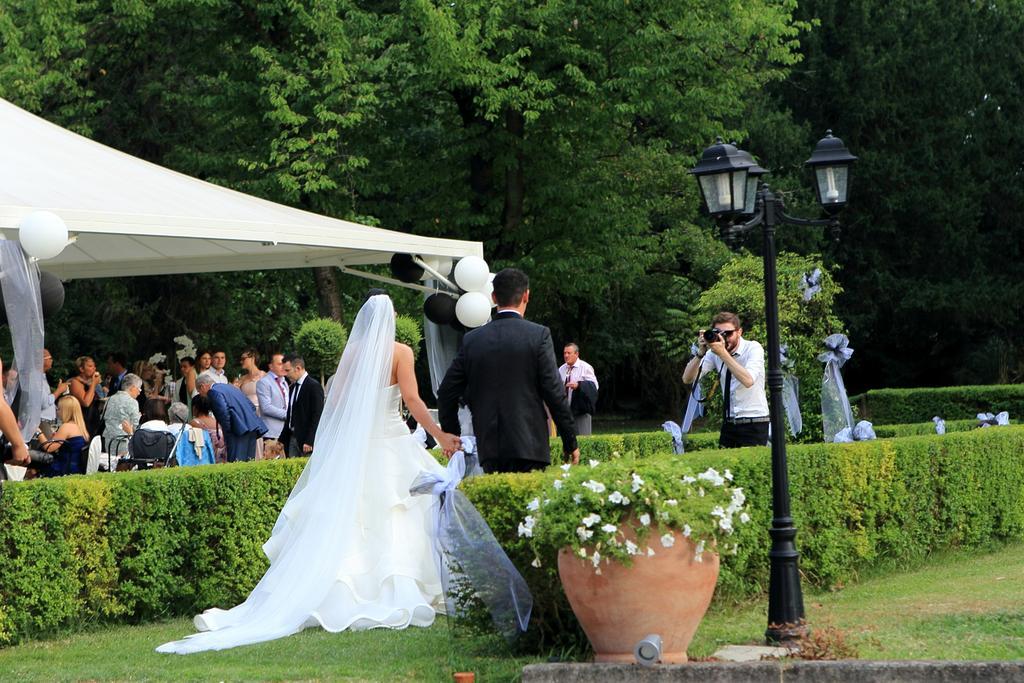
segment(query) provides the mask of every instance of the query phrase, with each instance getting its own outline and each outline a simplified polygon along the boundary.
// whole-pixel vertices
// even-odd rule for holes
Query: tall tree
[[[778,91],[799,121],[833,129],[859,157],[843,241],[839,248],[837,277],[845,290],[838,312],[848,322],[860,362],[850,372],[851,387],[1019,381],[1024,377],[1024,349],[1018,333],[1024,326],[1024,273],[1018,212],[1024,198],[1024,186],[1019,181],[1024,165],[1024,118],[1021,77],[1024,60],[1017,46],[1024,40],[1024,4],[1016,0],[956,3],[915,0],[893,4],[874,0],[808,0],[797,13],[803,20],[820,20],[820,25],[803,43],[804,60]]]

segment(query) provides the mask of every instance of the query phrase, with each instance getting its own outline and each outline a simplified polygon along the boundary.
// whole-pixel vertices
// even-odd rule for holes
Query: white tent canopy
[[[0,149],[5,163],[0,164],[0,237],[16,240],[19,221],[34,210],[49,210],[64,219],[74,240],[58,257],[39,263],[44,269],[64,279],[327,266],[345,266],[387,263],[394,253],[452,257],[483,256],[481,243],[423,237],[353,223],[288,207],[189,177],[109,148],[48,122],[0,98]]]

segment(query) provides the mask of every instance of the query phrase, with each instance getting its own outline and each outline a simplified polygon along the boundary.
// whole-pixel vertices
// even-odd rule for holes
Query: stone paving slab
[[[711,656],[715,659],[726,662],[747,662],[760,661],[764,659],[785,657],[793,654],[793,650],[785,647],[759,646],[728,645],[721,648]]]
[[[644,667],[633,664],[599,664],[573,663],[528,665],[523,670],[522,683],[614,683],[640,681],[644,683],[694,682],[699,683],[836,683],[841,682],[864,683],[1024,683],[1024,661],[965,662],[961,661],[878,661],[856,660],[828,661],[781,660],[750,662],[696,662],[687,664]]]

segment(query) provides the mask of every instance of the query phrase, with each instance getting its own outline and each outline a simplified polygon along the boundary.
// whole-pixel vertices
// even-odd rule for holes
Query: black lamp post
[[[829,130],[806,163],[814,170],[817,197],[829,217],[824,219],[802,219],[786,214],[783,200],[757,179],[767,171],[758,166],[748,153],[720,140],[703,152],[701,160],[691,172],[697,177],[709,214],[715,218],[726,241],[735,244],[740,236],[761,225],[764,241],[765,312],[768,338],[768,370],[766,378],[770,396],[773,519],[771,529],[770,572],[767,641],[775,643],[798,639],[806,632],[795,539],[796,531],[790,512],[790,496],[784,432],[777,289],[775,231],[779,223],[809,226],[827,226],[835,239],[839,233],[838,213],[845,206],[850,186],[850,171],[855,158]]]

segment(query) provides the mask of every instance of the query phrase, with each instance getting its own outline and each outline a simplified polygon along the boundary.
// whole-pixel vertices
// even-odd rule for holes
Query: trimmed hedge
[[[999,541],[1024,540],[1024,427],[1014,426],[937,435],[878,440],[848,444],[806,444],[788,446],[792,513],[797,525],[802,575],[809,584],[824,588],[846,584],[864,569],[883,562],[904,566],[936,550],[948,548],[980,548]],[[493,528],[497,537],[527,579],[535,595],[533,646],[568,647],[584,643],[561,591],[555,567],[556,548],[549,548],[541,568],[530,567],[534,555],[516,532],[527,502],[542,492],[554,473],[527,475],[497,475],[468,481],[463,487]],[[737,599],[767,590],[771,493],[770,450],[765,447],[697,452],[679,458],[697,470],[712,466],[721,471],[728,467],[751,501],[753,522],[738,529],[739,553],[724,557],[717,590],[718,599]],[[643,463],[636,464],[642,476]]]
[[[591,459],[604,460],[611,458],[613,453],[633,453],[640,457],[646,457],[653,454],[672,450],[672,439],[670,434],[664,431],[639,432],[620,434],[607,434],[579,437],[578,442],[582,464]],[[686,451],[717,448],[719,436],[718,432],[700,432],[684,436]],[[555,438],[550,441],[552,462],[560,462],[562,457],[561,439]]]
[[[135,622],[191,614],[211,606],[230,606],[242,600],[267,567],[260,549],[305,461],[280,460],[110,475],[77,476],[5,485],[0,503],[0,643],[5,644],[94,623]],[[944,547],[976,547],[1024,537],[1024,427],[1010,427],[846,444],[810,444],[789,446],[793,517],[797,520],[802,573],[813,586],[833,586],[850,581],[860,570],[883,561],[904,562]],[[540,568],[530,567],[533,555],[516,531],[530,501],[560,472],[556,467],[546,472],[478,477],[463,486],[532,587],[535,599],[531,646],[580,645],[582,636],[563,596],[554,570],[556,548],[548,548]],[[729,468],[752,502],[752,522],[738,530],[739,554],[723,557],[718,597],[732,599],[764,591],[767,579],[771,489],[769,448],[712,450],[677,456],[662,452],[641,434],[634,442],[653,449],[642,457],[679,460],[694,468]],[[595,437],[613,458],[611,447],[618,437]]]
[[[997,413],[1006,410],[1013,419],[1024,415],[1024,384],[1011,385],[964,386],[952,387],[900,389],[876,389],[851,398],[851,403],[858,404],[860,417],[872,421],[874,425],[925,422],[938,415],[947,420],[958,420],[973,417],[982,412]]]
[[[193,613],[203,606],[235,604],[246,596],[268,566],[260,550],[306,460],[276,460],[252,464],[248,463],[37,480],[3,485],[0,510],[0,645],[37,635],[58,632],[93,622],[144,621]]]

